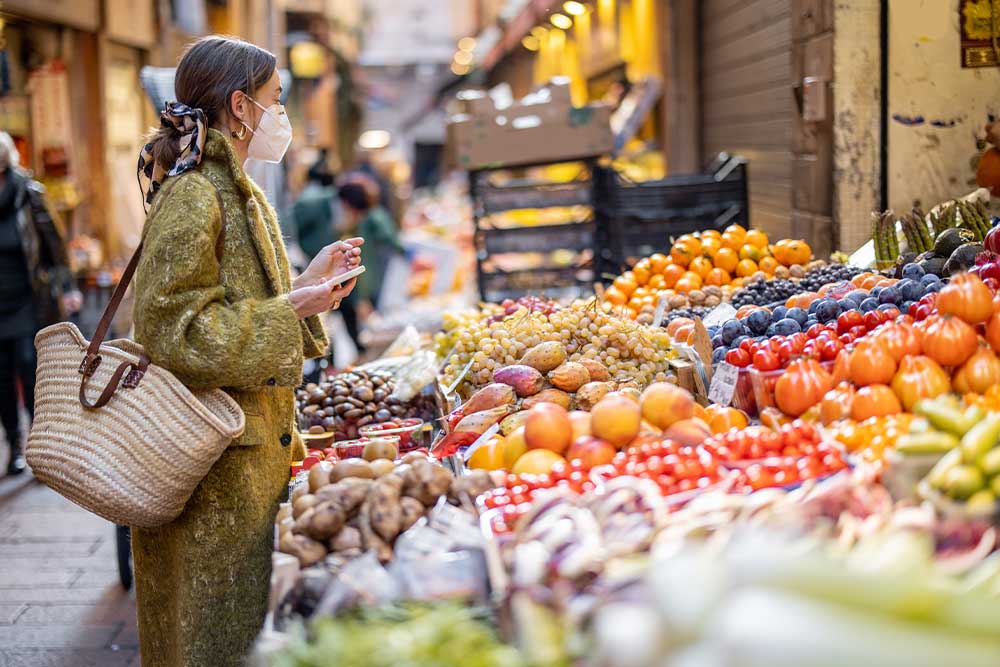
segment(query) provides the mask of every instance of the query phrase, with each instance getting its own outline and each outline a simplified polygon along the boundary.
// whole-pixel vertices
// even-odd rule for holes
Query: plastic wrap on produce
[[[340,611],[361,604],[371,606],[395,601],[401,599],[404,593],[400,584],[380,562],[372,550],[349,562],[337,573],[335,581],[328,589],[316,607],[315,615],[335,615]]]
[[[476,603],[486,603],[488,594],[487,585],[486,563],[482,552],[478,550],[460,550],[451,552],[443,552],[439,551],[419,556],[411,553],[405,557],[397,556],[389,567],[389,571],[404,588],[407,599],[425,601],[459,598],[469,600]]]
[[[420,335],[416,328],[411,325],[407,325],[381,356],[385,358],[405,357],[413,355],[421,349],[421,340]]]
[[[426,387],[430,384],[435,383],[437,378],[438,363],[435,354],[428,350],[421,350],[408,357],[407,361],[396,369],[396,388],[391,396],[405,402],[410,401]]]

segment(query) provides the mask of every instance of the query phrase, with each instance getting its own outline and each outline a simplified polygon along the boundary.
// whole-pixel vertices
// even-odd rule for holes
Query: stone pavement
[[[114,525],[81,509],[27,475],[0,478],[0,667],[122,667],[139,665],[134,595],[123,590],[118,578]],[[0,474],[5,470],[7,454],[4,438],[0,434]]]

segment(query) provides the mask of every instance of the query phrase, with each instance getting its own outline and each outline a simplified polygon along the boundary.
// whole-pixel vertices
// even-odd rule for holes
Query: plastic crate
[[[580,251],[594,248],[595,222],[576,222],[575,223],[496,229],[481,229],[477,231],[477,247],[484,249],[487,255],[532,251],[550,251],[564,249]]]
[[[484,181],[477,185],[477,195],[481,209],[479,213],[483,216],[510,210],[536,208],[582,206],[588,206],[592,204],[593,193],[591,181],[589,179],[562,183],[518,183],[511,185],[494,185]]]
[[[591,289],[593,281],[593,272],[590,268],[570,267],[560,268],[539,268],[516,271],[483,271],[480,276],[480,289],[485,299],[496,302],[509,298],[515,299],[527,295],[535,295],[555,297],[579,296]]]

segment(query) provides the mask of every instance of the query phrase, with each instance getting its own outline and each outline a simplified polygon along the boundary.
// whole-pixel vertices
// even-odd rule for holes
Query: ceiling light
[[[470,67],[467,65],[463,65],[456,63],[452,63],[451,68],[450,68],[453,74],[460,76],[467,74],[470,70]]]
[[[454,54],[453,59],[456,64],[466,66],[471,64],[473,60],[473,55],[468,51],[459,51]]]
[[[576,0],[568,0],[563,3],[563,8],[566,13],[572,16],[578,16],[583,15],[586,11],[586,6]]]
[[[540,45],[538,38],[530,34],[523,37],[521,41],[524,48],[530,51],[537,51]]]
[[[389,145],[391,138],[390,132],[383,130],[368,130],[361,134],[358,141],[359,146],[364,149],[373,150],[384,148]]]
[[[531,35],[540,40],[544,38],[547,34],[548,30],[543,26],[535,26],[531,31]]]
[[[572,27],[572,19],[571,19],[565,15],[559,13],[555,13],[550,18],[550,22],[556,27],[565,30]]]
[[[476,39],[472,37],[464,37],[458,41],[458,49],[463,51],[467,51],[471,52],[475,47],[476,43]]]

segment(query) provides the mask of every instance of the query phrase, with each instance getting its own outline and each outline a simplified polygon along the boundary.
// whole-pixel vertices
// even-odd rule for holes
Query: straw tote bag
[[[29,435],[26,458],[35,476],[49,487],[88,510],[117,524],[148,528],[166,524],[178,517],[194,490],[233,439],[243,432],[246,418],[237,402],[221,390],[192,391],[166,370],[151,363],[140,344],[124,339],[104,342],[104,338],[135,271],[143,248],[141,242],[130,260],[89,344],[75,325],[66,321],[40,330],[35,339],[38,358],[34,422]],[[225,230],[224,224],[215,249],[220,260]],[[220,209],[225,219],[221,195],[217,192]]]

